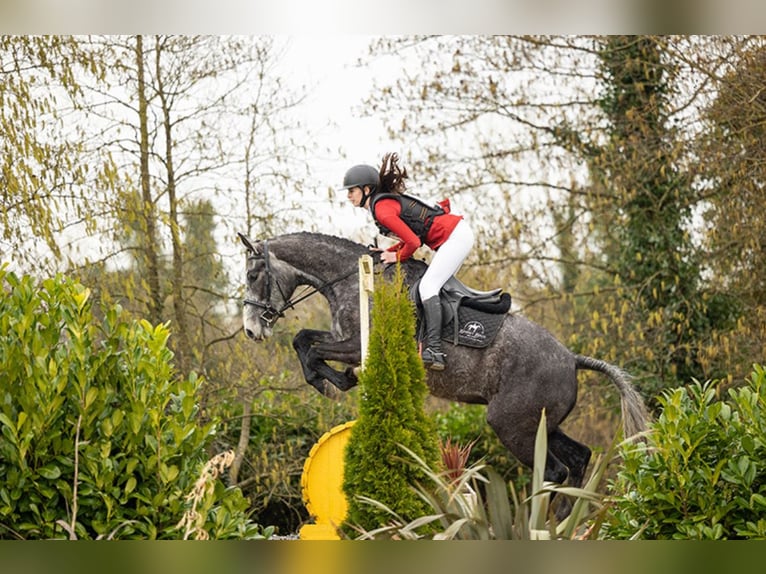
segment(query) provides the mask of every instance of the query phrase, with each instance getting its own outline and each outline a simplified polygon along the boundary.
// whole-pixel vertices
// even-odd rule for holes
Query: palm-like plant
[[[531,495],[526,496],[526,488],[519,494],[510,482],[510,494],[504,479],[491,468],[481,462],[464,469],[456,476],[455,469],[436,471],[428,467],[424,461],[409,449],[403,448],[411,460],[406,462],[418,465],[433,484],[415,484],[414,491],[434,510],[430,514],[409,520],[399,515],[377,501],[360,497],[360,501],[373,505],[391,516],[390,523],[373,530],[361,532],[359,539],[373,539],[384,538],[413,540],[426,538],[486,540],[497,539],[534,539],[541,540],[587,538],[599,529],[586,527],[599,518],[603,497],[597,490],[614,447],[607,456],[596,459],[590,478],[581,489],[545,482],[543,477],[547,448],[545,415],[543,411],[536,437],[534,469],[531,484]],[[550,510],[553,495],[573,497],[572,512],[559,523]]]

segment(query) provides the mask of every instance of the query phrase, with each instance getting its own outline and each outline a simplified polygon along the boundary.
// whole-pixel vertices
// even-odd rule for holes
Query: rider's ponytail
[[[398,161],[399,161],[398,154],[394,153],[388,153],[383,158],[379,174],[380,180],[380,192],[385,193],[403,194],[406,189],[406,185],[405,181],[408,177],[406,169],[399,166]]]

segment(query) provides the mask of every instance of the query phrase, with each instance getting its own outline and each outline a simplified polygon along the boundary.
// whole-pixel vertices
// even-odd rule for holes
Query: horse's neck
[[[334,242],[321,235],[305,234],[283,236],[272,241],[272,248],[277,257],[291,266],[295,272],[295,288],[306,285],[318,289],[343,277],[353,273],[358,263],[358,255],[350,248],[353,244],[346,245],[340,241]]]

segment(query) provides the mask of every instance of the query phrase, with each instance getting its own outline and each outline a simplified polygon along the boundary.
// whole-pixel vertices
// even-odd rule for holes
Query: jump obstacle
[[[344,521],[347,513],[347,501],[342,490],[345,448],[350,436],[352,427],[356,421],[350,421],[333,428],[322,436],[312,448],[304,464],[301,480],[302,497],[305,505],[315,523],[304,525],[299,531],[300,540],[340,540],[337,530]],[[363,255],[359,260],[359,288],[362,368],[364,367],[369,341],[369,298],[373,292],[373,261],[371,255]]]

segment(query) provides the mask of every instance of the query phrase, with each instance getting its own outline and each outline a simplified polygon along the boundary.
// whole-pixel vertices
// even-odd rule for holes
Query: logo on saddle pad
[[[486,338],[484,326],[481,322],[473,320],[475,321],[470,321],[461,326],[459,332],[459,336],[478,344],[482,344],[486,342]]]

